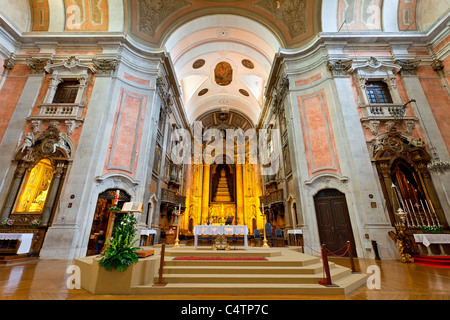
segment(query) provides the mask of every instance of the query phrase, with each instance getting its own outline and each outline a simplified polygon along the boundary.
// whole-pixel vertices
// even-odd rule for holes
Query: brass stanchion
[[[181,205],[179,205],[179,207],[177,217],[177,230],[175,243],[173,247],[180,247],[179,242],[179,228],[181,216]]]
[[[340,287],[336,285],[333,285],[332,281],[331,276],[329,265],[326,245],[324,243],[322,246],[322,257],[324,269],[325,269],[326,281],[325,281],[319,283],[328,287]]]
[[[349,256],[350,260],[351,268],[352,273],[361,273],[357,271],[356,270],[355,264],[354,262],[352,249],[351,242],[349,241],[347,241],[348,247]]]
[[[266,226],[265,228],[266,222],[266,217],[264,213],[263,214],[263,223],[264,221],[263,225],[264,235],[263,243],[262,247],[269,248],[270,248],[267,242],[266,233]]]
[[[164,286],[168,284],[164,282],[163,281],[163,271],[165,255],[165,243],[163,243],[162,246],[160,261],[159,278],[158,283],[157,283],[152,286]]]

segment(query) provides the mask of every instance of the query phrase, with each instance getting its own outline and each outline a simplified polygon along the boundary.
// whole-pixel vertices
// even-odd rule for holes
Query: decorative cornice
[[[83,69],[90,71],[92,73],[96,73],[96,70],[90,65],[83,63],[77,58],[74,56],[70,56],[68,59],[62,62],[55,64],[49,64],[45,67],[45,71],[49,73],[53,73],[53,71],[57,70],[61,70],[68,71],[76,73],[76,70]]]
[[[383,69],[391,70],[394,74],[398,72],[402,69],[402,66],[396,63],[392,63],[383,61],[380,60],[375,57],[371,57],[366,61],[354,64],[349,70],[350,73],[354,73],[352,72],[360,70],[365,70],[371,72],[378,70]]]

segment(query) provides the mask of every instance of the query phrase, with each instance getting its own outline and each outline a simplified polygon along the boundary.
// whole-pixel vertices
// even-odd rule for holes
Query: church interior
[[[2,0],[0,16],[0,299],[101,299],[113,295],[122,298],[177,299],[242,298],[306,299],[335,296],[340,299],[449,299],[450,237],[450,0],[96,0]],[[96,263],[110,248],[124,218],[134,222],[133,237],[142,256],[123,273],[103,271]],[[69,286],[67,270],[73,270],[75,288]],[[381,289],[377,285],[377,270],[381,272]]]

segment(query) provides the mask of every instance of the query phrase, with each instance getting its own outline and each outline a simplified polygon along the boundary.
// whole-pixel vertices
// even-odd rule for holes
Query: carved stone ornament
[[[116,70],[117,64],[117,60],[115,59],[92,59],[94,66],[97,70],[97,74],[100,75],[105,75],[110,76]]]
[[[191,5],[191,3],[187,1],[183,0],[137,0],[138,10],[137,9],[138,17],[138,31],[147,35],[154,38],[156,34],[159,27],[168,17],[172,15],[176,12],[185,8]]]
[[[46,73],[45,67],[52,62],[51,61],[50,59],[46,59],[30,58],[32,59],[27,59],[26,62],[27,66],[31,69],[31,74],[40,75],[42,75]]]
[[[382,134],[378,136],[371,141],[372,151],[373,156],[379,158],[387,158],[394,157],[398,155],[409,151],[410,149],[418,147],[420,148],[424,148],[424,142],[419,138],[414,138],[403,134],[393,129],[392,131]]]
[[[49,126],[46,130],[36,136],[32,133],[27,133],[18,151],[17,160],[22,160],[26,162],[33,162],[37,159],[52,157],[60,157],[65,158],[71,155],[71,150],[67,140],[67,136],[59,131],[57,127],[54,124]],[[65,151],[63,153],[59,150]]]
[[[402,67],[400,65],[380,60],[375,57],[371,57],[367,60],[362,62],[355,63],[349,71],[351,74],[355,71],[360,70],[364,72],[362,73],[368,73],[370,74],[378,70],[383,69],[391,71],[393,75],[394,74],[400,71]]]
[[[14,68],[15,64],[15,61],[13,56],[12,54],[11,58],[9,58],[5,60],[3,65],[4,69],[6,69],[10,71]]]
[[[434,59],[432,63],[432,67],[434,71],[439,71],[444,69],[444,66],[441,60],[437,59]]]
[[[307,18],[308,6],[306,0],[286,0],[282,1],[278,0],[262,0],[255,3],[255,7],[260,8],[268,12],[278,21],[285,26],[288,31],[291,38],[294,39],[299,37],[305,34],[308,30],[307,23]]]
[[[378,120],[372,120],[368,121],[364,121],[363,123],[364,127],[370,130],[372,134],[376,136],[378,134],[379,124],[380,126],[380,121]]]
[[[416,75],[416,71],[420,66],[421,61],[419,60],[397,60],[396,63],[397,64],[401,66],[402,68],[400,72],[403,75]]]
[[[80,71],[83,71],[88,70],[92,73],[95,73],[96,71],[93,67],[80,61],[79,59],[74,56],[70,56],[68,59],[62,62],[58,63],[52,63],[45,66],[45,70],[49,73],[51,73],[55,70],[61,70],[70,71],[70,72],[75,74],[79,74],[84,73]]]
[[[352,65],[352,60],[342,60],[338,59],[340,60],[329,60],[328,63],[328,68],[331,72],[333,76],[347,76],[350,69]]]

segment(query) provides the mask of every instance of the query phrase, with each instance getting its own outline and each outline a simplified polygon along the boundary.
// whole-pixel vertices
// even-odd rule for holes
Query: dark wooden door
[[[353,234],[347,205],[345,195],[337,190],[331,189],[327,189],[319,192],[314,198],[316,213],[317,217],[320,241],[333,253],[346,245],[347,241],[351,241],[353,254],[356,258],[356,253]],[[337,255],[342,255],[346,250],[342,250],[335,253]]]

